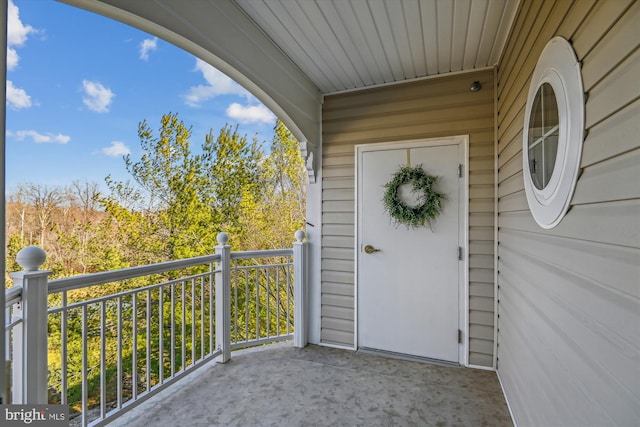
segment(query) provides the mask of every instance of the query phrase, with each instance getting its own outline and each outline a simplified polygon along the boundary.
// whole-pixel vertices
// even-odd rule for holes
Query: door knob
[[[370,254],[371,254],[375,252],[379,252],[382,250],[374,248],[372,245],[366,245],[364,248],[365,253]]]

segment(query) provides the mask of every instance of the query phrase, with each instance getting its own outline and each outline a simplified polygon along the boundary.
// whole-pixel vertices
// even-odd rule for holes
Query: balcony
[[[48,281],[48,272],[38,269],[44,260],[44,252],[32,247],[19,252],[18,261],[25,270],[11,274],[15,286],[6,292],[7,319],[5,325],[10,365],[8,383],[12,403],[69,404],[72,425],[257,425],[270,424],[305,425],[426,425],[512,425],[497,378],[493,372],[417,362],[306,344],[305,312],[307,265],[307,243],[299,230],[292,248],[266,251],[232,252],[226,234],[221,233],[213,255]]]

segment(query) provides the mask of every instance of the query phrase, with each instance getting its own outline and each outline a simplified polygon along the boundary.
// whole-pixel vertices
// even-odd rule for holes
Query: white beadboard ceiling
[[[515,16],[519,1],[514,0],[250,0],[233,0],[318,88],[324,94],[447,73],[489,67],[497,64]]]

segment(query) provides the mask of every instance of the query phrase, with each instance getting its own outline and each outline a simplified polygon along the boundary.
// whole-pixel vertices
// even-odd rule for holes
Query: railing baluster
[[[81,405],[82,411],[82,426],[87,426],[88,422],[88,380],[87,376],[88,372],[88,350],[87,311],[87,304],[83,304],[82,307],[82,351],[81,349],[82,367],[81,377],[82,385],[82,401]]]
[[[102,301],[100,305],[100,416],[103,417],[106,415],[107,392],[106,363],[106,351],[107,347],[106,332],[106,301]]]
[[[176,346],[175,339],[175,317],[176,313],[175,300],[175,283],[171,283],[171,317],[170,315],[171,321],[171,338],[170,336],[171,344],[170,356],[171,362],[171,376],[173,377],[175,374],[175,344]]]
[[[214,265],[209,263],[209,272],[210,270],[209,279],[209,349],[210,353],[214,353],[214,339],[215,335],[214,326],[214,279]]]
[[[137,368],[138,361],[137,354],[138,350],[137,345],[138,338],[137,329],[138,320],[137,311],[137,298],[138,292],[132,294],[132,399],[133,401],[137,400],[138,390],[138,366]]]
[[[192,352],[191,366],[194,366],[196,361],[196,354],[197,348],[196,341],[196,326],[195,328],[196,316],[195,303],[196,299],[195,284],[195,279],[191,279],[191,336]]]
[[[68,357],[68,339],[67,332],[68,322],[67,297],[67,291],[63,291],[61,296],[62,298],[61,304],[64,309],[61,314],[61,404],[65,405],[68,404],[68,379],[67,381],[68,369],[67,363]]]
[[[205,360],[205,333],[206,335],[205,328],[205,281],[204,277],[200,277],[200,309],[201,317],[200,321],[201,325],[200,331],[201,337],[201,357],[200,355],[201,360]]]
[[[146,389],[148,392],[151,388],[151,368],[152,370],[151,361],[151,290],[148,290],[146,300],[146,352]]]
[[[158,360],[159,378],[158,383],[161,384],[164,382],[164,352],[163,354],[164,346],[164,318],[163,314],[164,310],[164,287],[161,286],[158,290],[159,290],[158,301],[158,318],[159,336],[158,341],[159,343]]]
[[[181,343],[182,361],[181,370],[185,371],[186,367],[186,282],[182,280],[181,289],[182,292],[181,295]]]
[[[117,406],[118,409],[122,408],[122,398],[123,384],[122,380],[123,374],[123,366],[122,343],[123,339],[122,332],[122,296],[117,297],[117,323],[116,327],[117,337]]]

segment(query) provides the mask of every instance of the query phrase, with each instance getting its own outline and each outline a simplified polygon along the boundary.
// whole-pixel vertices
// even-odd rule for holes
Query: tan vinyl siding
[[[478,72],[402,84],[326,97],[323,108],[323,189],[322,208],[323,220],[322,253],[322,306],[321,339],[324,343],[353,347],[355,331],[354,316],[355,170],[355,145],[462,135],[470,136],[469,161],[470,245],[469,249],[470,313],[469,361],[472,365],[493,366],[494,328],[494,195],[494,135],[493,70]],[[479,80],[484,88],[479,92],[473,93],[468,90],[474,80]]]
[[[640,29],[640,2],[623,0],[595,1],[554,1],[523,1],[498,71],[498,205],[499,275],[498,371],[517,425],[636,425],[640,417],[640,249]],[[581,65],[586,95],[586,130],[580,175],[569,213],[555,229],[543,230],[533,220],[526,201],[522,171],[522,136],[526,98],[533,69],[544,46],[556,34],[571,40]]]

